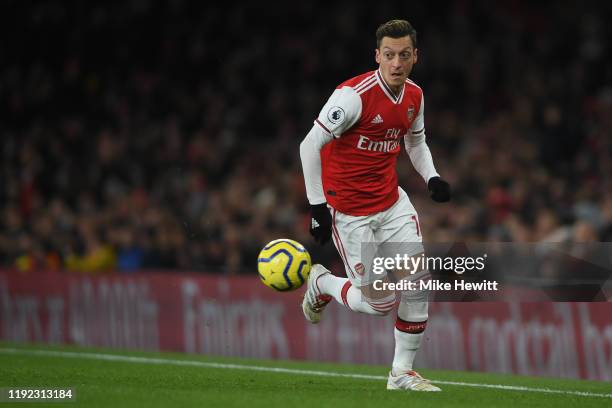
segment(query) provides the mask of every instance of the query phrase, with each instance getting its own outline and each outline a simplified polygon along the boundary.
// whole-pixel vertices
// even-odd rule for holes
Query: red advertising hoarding
[[[393,315],[382,318],[353,313],[338,304],[328,307],[324,320],[318,325],[307,324],[301,313],[301,292],[277,293],[260,284],[256,277],[225,277],[197,274],[141,273],[133,275],[82,276],[64,273],[46,273],[22,274],[10,271],[0,271],[0,339],[15,342],[40,342],[151,350],[181,351],[195,353],[263,358],[304,359],[358,363],[389,364],[393,353]],[[612,305],[608,303],[475,303],[432,303],[426,337],[416,362],[417,367],[514,373],[518,374],[612,380]]]

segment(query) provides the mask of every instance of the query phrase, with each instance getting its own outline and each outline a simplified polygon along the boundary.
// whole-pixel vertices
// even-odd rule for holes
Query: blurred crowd
[[[258,251],[269,240],[285,236],[305,243],[315,258],[342,268],[332,246],[316,247],[307,232],[309,217],[299,158],[299,144],[337,83],[374,68],[375,28],[390,18],[407,18],[419,32],[419,60],[411,77],[425,90],[427,139],[439,172],[450,182],[454,193],[451,204],[439,205],[428,199],[425,184],[403,153],[398,165],[400,181],[417,209],[426,241],[612,241],[612,91],[611,6],[596,2],[592,6],[570,2],[473,1],[399,2],[382,4],[305,2],[229,5],[198,2],[137,0],[115,3],[70,3],[54,0],[42,2],[5,1],[0,6],[0,32],[7,41],[0,50],[0,265],[26,271],[45,269],[96,273],[108,271],[184,270],[231,274],[253,272]]]

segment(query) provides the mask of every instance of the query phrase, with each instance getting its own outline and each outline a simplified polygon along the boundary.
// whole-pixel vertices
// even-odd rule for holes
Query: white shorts
[[[418,217],[415,209],[404,190],[398,187],[399,197],[396,203],[387,210],[366,216],[353,216],[342,213],[330,207],[332,218],[332,236],[336,247],[344,263],[347,275],[353,286],[360,287],[369,285],[375,280],[385,276],[372,273],[372,263],[374,256],[392,257],[405,255],[412,256],[424,252],[420,227]]]

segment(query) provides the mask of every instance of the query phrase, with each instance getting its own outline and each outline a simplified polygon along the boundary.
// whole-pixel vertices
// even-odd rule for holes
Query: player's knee
[[[400,303],[398,309],[398,316],[403,319],[408,321],[419,322],[426,321],[428,318],[428,295],[427,291],[420,291],[420,293],[414,293],[409,295],[404,292],[401,297]]]
[[[377,305],[373,304],[369,304],[369,305],[372,310],[371,314],[373,315],[380,316],[385,316],[389,314],[393,309],[394,305],[381,307],[377,307]]]
[[[407,290],[402,292],[400,296],[400,304],[398,308],[398,317],[406,321],[415,322],[422,322],[428,320],[428,310],[429,290],[420,289],[418,290]],[[428,271],[425,271],[426,276],[428,275]]]
[[[371,310],[371,314],[380,316],[384,316],[389,314],[393,309],[396,302],[396,298],[395,293],[392,293],[387,296],[383,298],[377,299],[367,299],[366,302]]]
[[[427,303],[429,299],[429,290],[415,290],[413,291],[403,291],[400,296],[400,301],[407,304],[414,303]]]

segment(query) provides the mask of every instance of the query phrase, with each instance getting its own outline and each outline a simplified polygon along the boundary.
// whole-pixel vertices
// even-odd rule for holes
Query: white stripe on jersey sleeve
[[[360,118],[362,111],[362,105],[361,98],[352,87],[345,86],[334,91],[324,106],[315,122],[324,130],[336,138],[340,136],[354,125]]]
[[[362,87],[363,88],[367,86],[371,83],[376,81],[376,79],[374,74],[373,74],[368,77],[352,88],[359,93]]]

